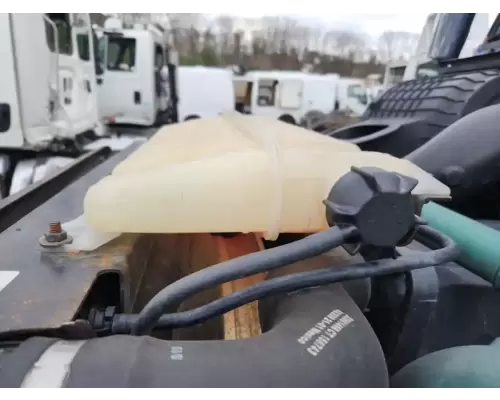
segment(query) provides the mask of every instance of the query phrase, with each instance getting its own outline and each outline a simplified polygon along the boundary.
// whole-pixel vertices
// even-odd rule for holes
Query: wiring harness
[[[370,278],[434,266],[455,260],[459,255],[458,247],[450,239],[427,226],[418,216],[423,202],[411,194],[418,182],[412,178],[374,168],[353,169],[338,181],[325,201],[327,221],[332,228],[290,244],[237,258],[199,271],[183,278],[166,287],[150,300],[139,314],[117,314],[108,320],[107,330],[114,334],[148,335],[155,329],[171,329],[198,324],[252,302],[269,296],[356,279]],[[344,267],[331,267],[312,271],[290,274],[267,280],[221,298],[189,311],[165,314],[166,310],[199,292],[214,286],[253,275],[278,269],[296,262],[320,255],[342,245],[350,254],[360,253],[368,262]],[[419,236],[425,241],[435,243],[437,250],[426,252],[416,252],[400,258],[395,248],[406,245]]]

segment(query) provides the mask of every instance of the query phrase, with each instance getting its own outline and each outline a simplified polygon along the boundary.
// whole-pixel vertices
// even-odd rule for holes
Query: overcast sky
[[[376,14],[362,13],[358,14],[350,13],[330,13],[326,16],[319,13],[292,13],[288,14],[282,14],[288,16],[306,21],[311,24],[317,25],[318,24],[326,27],[349,28],[355,30],[361,30],[371,35],[376,36],[387,30],[404,31],[420,33],[424,25],[428,13],[384,13]],[[266,14],[260,13],[246,12],[237,15],[244,17],[261,17]]]
[[[417,13],[419,12],[406,13],[322,13],[304,12],[300,13],[281,14],[309,22],[311,24],[334,28],[348,28],[359,31],[363,31],[372,36],[377,36],[387,30],[402,31],[417,33],[421,33],[427,17],[428,13]],[[236,15],[244,17],[261,17],[266,14],[247,11]],[[308,10],[313,10],[317,9],[316,4],[319,0],[307,0]],[[490,16],[490,24],[492,23],[497,13],[492,13]]]

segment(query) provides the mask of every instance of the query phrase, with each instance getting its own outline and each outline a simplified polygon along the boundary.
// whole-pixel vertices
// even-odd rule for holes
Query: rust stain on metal
[[[91,252],[79,251],[69,251],[62,254],[62,260],[66,257],[70,258],[75,261],[80,261],[82,267],[88,268],[109,269],[117,267],[119,270],[121,264],[123,264],[127,257],[132,253],[136,240],[138,236],[134,235],[123,235],[123,237],[118,238],[111,242],[106,244],[99,248]]]
[[[62,232],[62,227],[60,222],[49,223],[49,233],[53,234],[57,234]]]
[[[101,256],[100,259],[99,267],[104,268],[108,268],[112,266],[113,264],[113,258],[112,256],[108,254],[105,254]]]
[[[72,320],[78,312],[90,289],[101,272],[111,271],[121,273],[125,276],[131,273],[128,269],[132,268],[127,259],[134,251],[138,235],[122,235],[122,236],[92,252],[74,251],[65,252],[63,248],[59,249],[45,249],[41,251],[40,260],[41,268],[49,270],[48,276],[54,279],[53,286],[64,285],[57,289],[56,293],[48,294],[34,289],[18,299],[12,302],[12,312],[8,315],[0,315],[0,321],[7,321],[3,324],[10,330],[17,330],[27,326],[38,329],[45,329],[56,328]],[[46,313],[39,313],[38,310],[44,310]],[[74,273],[76,278],[70,279]]]
[[[72,252],[68,252],[67,251],[66,256],[71,257],[75,257],[80,256],[84,254],[82,251],[70,251]]]

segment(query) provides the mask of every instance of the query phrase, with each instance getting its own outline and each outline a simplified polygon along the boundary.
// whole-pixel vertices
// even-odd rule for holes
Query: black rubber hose
[[[417,252],[416,254],[393,259],[357,264],[345,267],[335,267],[300,273],[290,274],[259,283],[216,300],[193,310],[161,316],[155,326],[156,329],[170,329],[195,325],[235,309],[251,302],[270,296],[344,281],[370,278],[434,266],[452,261],[459,256],[459,249],[453,241],[435,230],[426,226],[420,226],[418,234],[437,244],[440,249],[429,252]],[[116,315],[112,329],[115,334],[129,333],[136,324],[139,316],[135,315]]]
[[[139,314],[132,328],[132,334],[137,335],[149,334],[156,325],[159,319],[170,305],[180,302],[201,291],[217,285],[260,273],[277,269],[299,261],[317,256],[341,245],[357,235],[357,230],[354,226],[341,230],[337,226],[327,230],[286,245],[233,259],[196,272],[181,279],[164,288],[152,298]]]

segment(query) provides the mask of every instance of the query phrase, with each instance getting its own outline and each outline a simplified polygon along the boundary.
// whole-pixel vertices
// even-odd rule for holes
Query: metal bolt
[[[52,234],[58,234],[62,232],[62,227],[60,222],[56,222],[54,223],[50,223],[49,226],[49,233]]]
[[[44,247],[59,247],[72,242],[72,238],[69,236],[65,230],[63,230],[60,222],[53,222],[49,224],[49,228],[48,232],[43,235],[39,240],[39,244]]]

